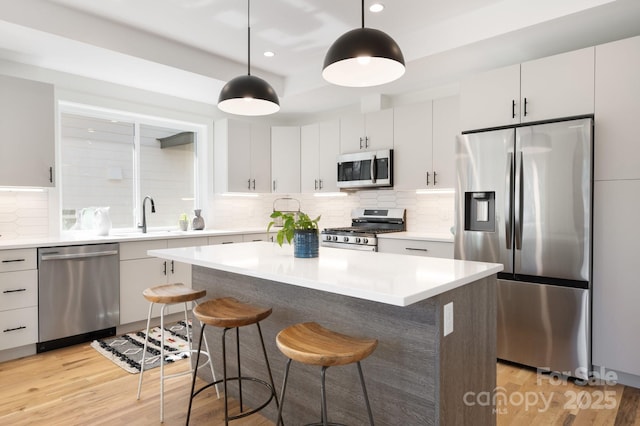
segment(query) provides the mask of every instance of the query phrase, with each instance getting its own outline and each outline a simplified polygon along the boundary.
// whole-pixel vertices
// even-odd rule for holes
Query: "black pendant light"
[[[264,80],[258,77],[251,75],[250,56],[250,0],[247,0],[248,40],[248,58],[247,75],[238,76],[229,81],[221,90],[218,101],[218,106],[222,111],[233,114],[249,116],[255,116],[272,114],[280,110],[280,106],[278,97],[274,89]]]
[[[337,39],[329,49],[325,57],[322,75],[324,79],[333,84],[352,87],[366,87],[384,84],[397,79],[405,73],[405,64],[403,55],[397,43],[387,34],[379,30],[364,27],[364,0],[362,0],[362,27],[347,32]]]

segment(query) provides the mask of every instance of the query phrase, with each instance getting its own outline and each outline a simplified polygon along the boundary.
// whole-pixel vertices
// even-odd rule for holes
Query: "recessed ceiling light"
[[[384,9],[384,5],[381,3],[373,3],[369,8],[370,11],[374,13],[376,13],[380,12]]]
[[[271,51],[266,51],[262,54],[266,57],[274,57],[275,55],[275,53]]]

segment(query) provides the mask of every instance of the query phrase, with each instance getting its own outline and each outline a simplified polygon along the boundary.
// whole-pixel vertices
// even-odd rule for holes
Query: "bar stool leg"
[[[214,369],[212,356],[212,352],[210,351],[206,336],[206,334],[203,338],[206,351],[208,355],[208,364],[209,362],[213,382],[217,381]],[[214,387],[215,387],[217,398],[220,399],[219,388],[217,383]],[[204,323],[200,322],[200,328],[204,327]],[[199,365],[196,363],[194,367],[196,371]],[[197,306],[197,301],[192,302]],[[201,347],[201,344],[198,346]],[[186,317],[186,310],[185,315]],[[191,349],[191,342],[190,347]],[[186,302],[185,305],[186,308]]]
[[[192,404],[194,396],[195,385],[197,374],[197,368],[193,370],[192,378],[192,382],[190,394],[190,398],[187,416],[186,425],[188,426],[190,418],[191,408],[192,410]],[[196,366],[199,364],[200,354],[203,339],[205,324],[202,324],[201,329],[198,349],[196,359]]]
[[[326,396],[325,379],[327,367],[323,366],[321,370],[321,413],[323,426],[328,426],[328,418],[327,411]]]
[[[270,382],[273,391],[273,395],[276,403],[276,407],[279,408],[279,402],[274,382],[267,354],[261,329],[259,322],[256,325],[258,329],[261,345]]]
[[[369,419],[370,426],[374,426],[374,422],[371,408],[366,388],[363,374],[360,361],[358,361],[357,364],[358,371],[362,388],[365,402]]]
[[[239,396],[240,412],[244,412],[243,405],[242,381],[241,367],[240,348],[239,328],[236,328],[236,344],[237,362],[238,376]]]
[[[164,365],[165,355],[164,351],[165,341],[164,318],[167,305],[165,303],[161,309],[160,323],[161,335],[160,348],[161,346],[160,365],[160,422],[162,423],[164,420],[164,382],[165,378],[164,371]]]
[[[146,353],[148,342],[148,337],[153,306],[154,304],[150,302],[148,313],[147,323],[145,336],[145,340],[143,348],[143,355],[141,363],[141,367],[137,395],[137,399],[140,399],[142,383],[143,379],[144,369],[146,358]]]
[[[291,359],[287,359],[284,375],[282,389],[280,398],[280,402],[278,411],[278,415],[276,425],[283,424],[282,417],[282,410],[283,408],[286,389],[288,378],[289,371],[292,360]]]

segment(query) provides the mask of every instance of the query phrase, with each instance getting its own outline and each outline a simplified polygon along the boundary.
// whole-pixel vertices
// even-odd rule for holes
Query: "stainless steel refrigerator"
[[[456,141],[457,186],[456,193],[455,257],[459,259],[503,263],[504,271],[498,275],[497,358],[547,370],[561,372],[574,377],[585,378],[591,369],[591,296],[593,118],[576,119],[462,134]]]

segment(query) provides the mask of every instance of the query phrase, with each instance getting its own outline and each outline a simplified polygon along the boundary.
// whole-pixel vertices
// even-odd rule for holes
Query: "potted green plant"
[[[289,244],[293,241],[295,257],[306,258],[318,257],[319,249],[319,241],[318,224],[320,216],[312,220],[307,214],[300,212],[290,212],[284,213],[280,211],[275,211],[269,216],[274,220],[269,223],[267,229],[267,233],[275,223],[275,219],[281,219],[283,225],[278,231],[276,235],[276,241],[281,247],[286,239]]]

